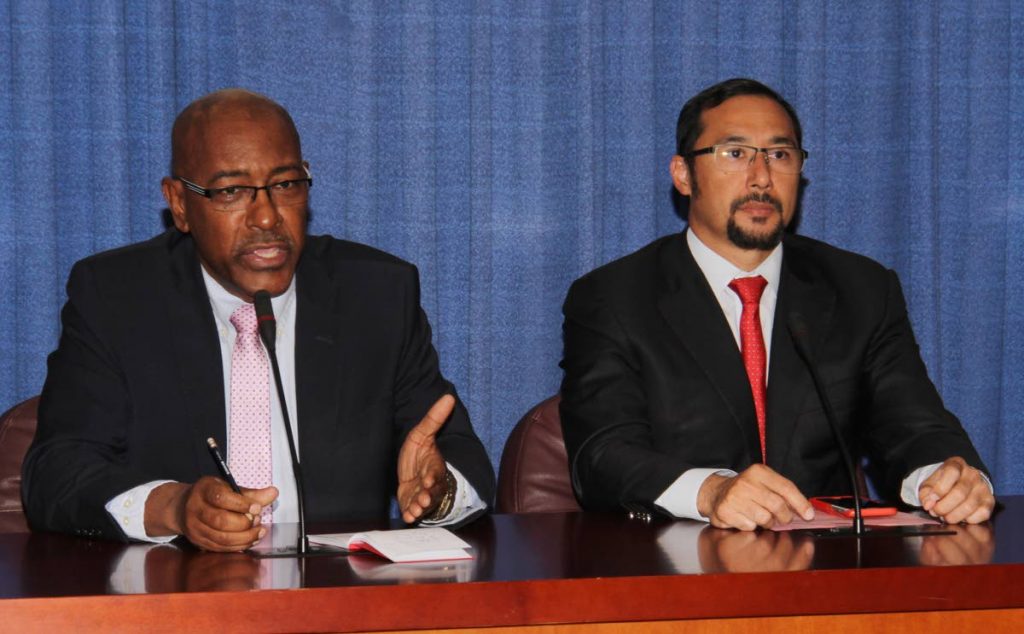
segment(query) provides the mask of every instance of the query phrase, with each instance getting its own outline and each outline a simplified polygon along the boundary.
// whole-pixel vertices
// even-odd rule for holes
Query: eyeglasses
[[[269,198],[275,205],[290,206],[304,203],[308,198],[308,193],[313,181],[308,168],[304,168],[307,178],[284,180],[270,183],[264,186],[234,185],[218,188],[204,188],[182,177],[173,177],[183,183],[185,188],[199,195],[209,199],[214,209],[219,211],[230,212],[244,210],[255,201],[257,194],[260,190],[266,190]]]
[[[693,157],[705,154],[712,154],[716,168],[730,173],[747,171],[759,153],[763,153],[767,166],[780,173],[789,174],[796,174],[800,173],[808,154],[804,149],[786,146],[759,148],[752,146],[736,144],[721,144],[695,150],[689,153],[687,157]]]

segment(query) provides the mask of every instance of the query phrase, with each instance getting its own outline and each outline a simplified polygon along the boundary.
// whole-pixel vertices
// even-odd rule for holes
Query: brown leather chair
[[[572,490],[569,472],[567,455],[562,434],[559,411],[560,396],[556,395],[547,399],[530,409],[514,428],[506,442],[500,463],[498,483],[497,512],[512,513],[575,511],[581,510]]]
[[[0,416],[0,533],[29,532],[21,501],[21,470],[23,459],[34,436],[36,428],[39,397],[35,396],[16,405]]]

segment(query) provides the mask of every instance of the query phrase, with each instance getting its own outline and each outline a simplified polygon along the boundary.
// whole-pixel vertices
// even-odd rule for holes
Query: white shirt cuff
[[[729,469],[705,468],[694,468],[686,471],[682,474],[655,500],[655,504],[673,516],[680,518],[708,521],[707,517],[701,515],[697,509],[697,500],[699,491],[706,479],[712,475],[719,475],[727,477],[735,477],[738,473]]]
[[[145,509],[146,503],[151,492],[156,488],[162,485],[174,481],[168,480],[157,480],[138,486],[119,495],[107,502],[105,508],[127,537],[134,540],[160,544],[169,542],[178,537],[173,535],[154,537],[148,536],[144,525]]]
[[[900,496],[903,502],[909,505],[920,507],[921,503],[919,496],[919,491],[922,484],[941,467],[942,463],[936,463],[913,470],[902,482]],[[990,492],[994,494],[994,489],[990,480],[983,472],[979,472],[984,479],[989,488]]]
[[[456,524],[465,518],[486,508],[486,504],[481,500],[478,494],[465,478],[454,466],[446,462],[447,467],[454,477],[456,482],[456,493],[452,507],[447,516],[435,521],[422,520],[422,525],[441,526]]]

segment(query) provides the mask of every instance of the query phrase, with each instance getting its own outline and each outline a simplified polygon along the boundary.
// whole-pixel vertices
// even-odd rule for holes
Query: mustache
[[[747,203],[752,202],[769,203],[780,215],[782,212],[782,203],[766,192],[761,194],[751,194],[733,201],[730,206],[730,215],[735,214],[741,206]]]
[[[267,232],[248,237],[234,249],[236,254],[241,254],[246,252],[255,247],[268,245],[281,246],[291,251],[294,247],[294,241],[288,236],[283,234],[272,232]]]

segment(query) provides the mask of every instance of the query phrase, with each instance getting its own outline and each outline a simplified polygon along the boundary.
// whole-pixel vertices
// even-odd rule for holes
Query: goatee
[[[780,202],[768,194],[752,194],[732,202],[727,227],[727,237],[734,245],[742,249],[751,249],[768,251],[773,249],[780,243],[785,227],[781,220],[782,212],[782,207]],[[735,219],[739,207],[749,202],[766,202],[772,205],[779,214],[779,221],[769,233],[752,233],[738,226]]]

